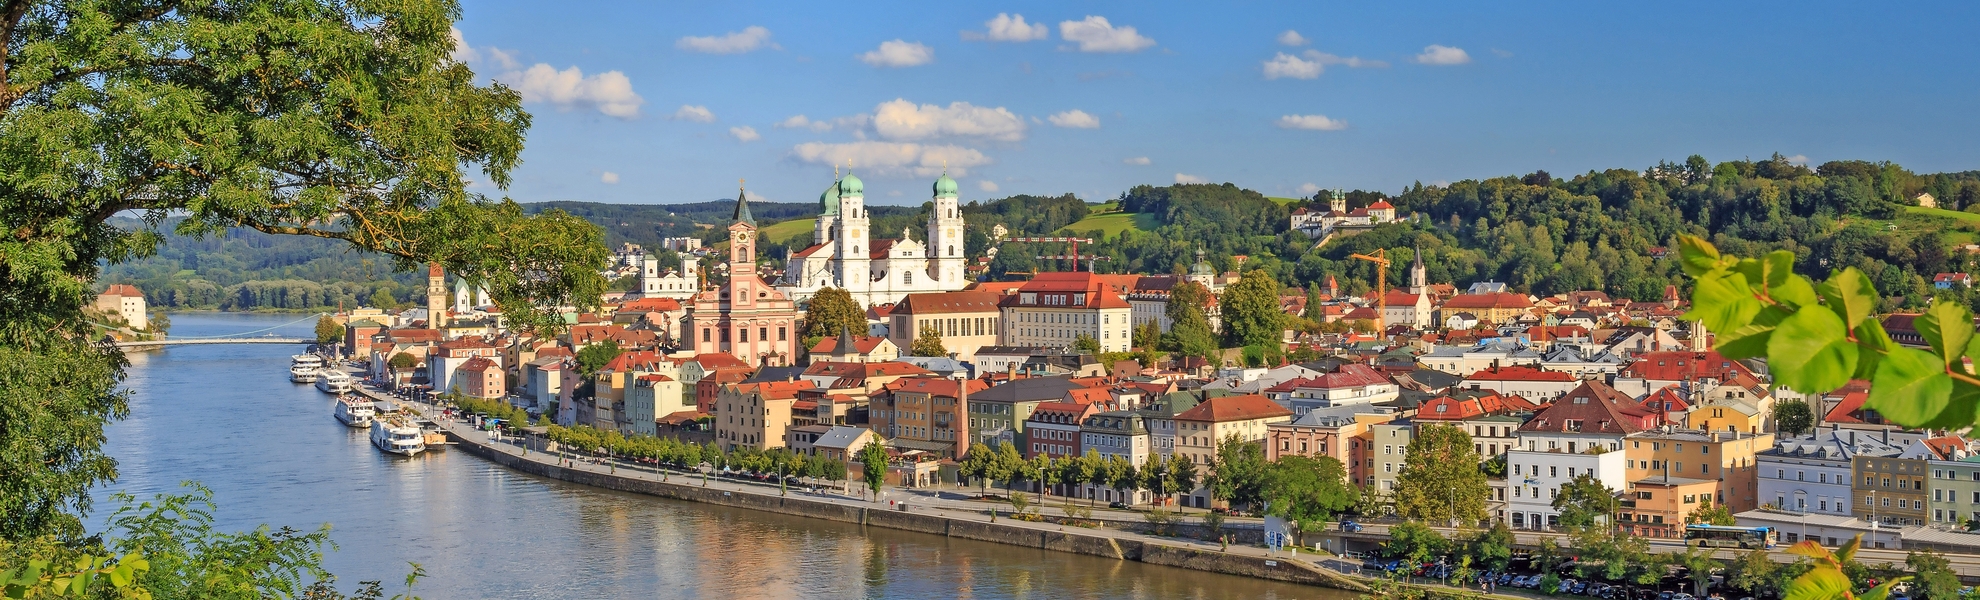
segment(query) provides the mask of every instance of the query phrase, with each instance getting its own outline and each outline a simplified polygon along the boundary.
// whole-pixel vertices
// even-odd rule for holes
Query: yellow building
[[[1718,481],[1711,504],[1726,504],[1733,513],[1750,510],[1759,507],[1756,453],[1773,447],[1774,434],[1751,434],[1743,432],[1707,432],[1680,430],[1670,432],[1650,431],[1629,435],[1624,442],[1626,480],[1636,482],[1659,477],[1672,482],[1685,479]]]

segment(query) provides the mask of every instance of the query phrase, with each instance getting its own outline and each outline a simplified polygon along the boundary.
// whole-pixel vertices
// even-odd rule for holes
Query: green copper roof
[[[758,225],[747,205],[746,197],[746,193],[739,189],[736,207],[733,218],[733,222],[745,223],[753,227]]]
[[[863,197],[863,183],[859,178],[849,173],[838,182],[839,197]]]
[[[839,214],[839,182],[836,181],[821,194],[819,202],[822,215],[830,216]]]
[[[957,195],[957,182],[944,173],[933,183],[933,197],[938,198],[955,198]]]

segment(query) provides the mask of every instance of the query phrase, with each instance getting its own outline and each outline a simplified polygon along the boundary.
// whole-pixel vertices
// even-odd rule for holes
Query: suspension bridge
[[[156,340],[116,341],[115,346],[124,349],[154,348],[169,346],[235,344],[306,344],[315,342],[314,338],[307,338],[276,335],[273,330],[321,318],[329,313],[320,313],[307,316],[297,320],[268,327],[229,334],[202,336],[188,336]],[[142,334],[125,328],[91,321],[92,324],[134,336]]]

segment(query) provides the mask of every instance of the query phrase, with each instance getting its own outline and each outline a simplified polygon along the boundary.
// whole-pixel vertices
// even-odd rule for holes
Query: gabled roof
[[[799,391],[813,389],[813,383],[805,379],[795,381],[764,382],[756,383],[741,383],[735,385],[736,391],[743,394],[758,394],[765,399],[780,400],[796,400]]]
[[[894,392],[924,393],[934,396],[954,398],[958,397],[959,392],[965,389],[956,379],[929,376],[927,377],[908,377],[896,380],[885,385],[885,389]],[[972,402],[976,400],[976,395],[989,388],[989,384],[981,380],[969,380],[966,389]]]
[[[890,314],[899,315],[922,315],[984,312],[989,313],[998,313],[998,302],[1002,299],[1001,295],[988,292],[959,291],[959,292],[927,293],[909,294],[897,303]]]
[[[1476,372],[1466,377],[1466,381],[1516,381],[1539,382],[1570,382],[1576,379],[1573,375],[1564,372],[1546,371],[1530,366],[1516,365],[1514,366],[1494,367]]]
[[[883,343],[889,343],[888,338],[877,336],[852,336],[853,348],[856,353],[862,355],[871,353]],[[840,340],[835,337],[825,337],[810,349],[811,353],[817,355],[826,355],[838,353]]]
[[[714,353],[701,353],[689,360],[698,364],[706,371],[713,371],[721,369],[738,368],[746,370],[753,370],[749,364],[734,356],[726,353],[718,352]]]
[[[1530,420],[1519,428],[1519,432],[1572,432],[1622,435],[1642,431],[1648,428],[1645,417],[1655,417],[1645,411],[1629,396],[1597,381],[1584,381],[1581,385],[1545,407]]]
[[[1666,386],[1647,396],[1639,405],[1643,408],[1654,412],[1679,413],[1690,411],[1690,404],[1683,397],[1675,385]]]
[[[1710,378],[1728,382],[1740,375],[1751,375],[1751,371],[1739,362],[1725,357],[1714,351],[1701,352],[1656,351],[1636,354],[1637,360],[1623,368],[1621,377],[1665,381],[1690,381],[1702,378]]]
[[[1492,292],[1475,294],[1460,294],[1452,297],[1446,301],[1442,308],[1446,310],[1464,309],[1468,310],[1487,309],[1523,309],[1532,307],[1532,302],[1525,295],[1508,292]]]
[[[144,297],[144,294],[134,286],[129,284],[115,284],[110,286],[98,296]]]
[[[1864,420],[1863,406],[1867,399],[1867,392],[1859,391],[1846,393],[1839,402],[1824,416],[1823,421],[1827,423],[1863,424],[1868,422]],[[1872,419],[1880,424],[1882,419]]]
[[[679,312],[682,308],[677,300],[670,298],[643,298],[626,302],[619,307],[618,312],[622,313],[639,312]]]
[[[989,388],[981,394],[972,394],[971,402],[1003,402],[1008,403],[1058,401],[1066,397],[1068,391],[1084,388],[1067,377],[1039,377],[1016,380]]]
[[[463,362],[460,366],[458,370],[482,372],[491,369],[499,370],[499,367],[492,361],[484,357],[475,357]]]
[[[1291,411],[1260,395],[1248,394],[1210,398],[1185,411],[1176,415],[1175,419],[1202,422],[1227,422],[1293,416]]]

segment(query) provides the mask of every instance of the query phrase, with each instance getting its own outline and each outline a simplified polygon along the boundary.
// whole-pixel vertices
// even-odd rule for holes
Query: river
[[[326,553],[325,565],[349,590],[360,580],[399,581],[415,561],[429,573],[414,591],[427,599],[480,598],[1259,598],[1345,600],[1353,593],[1092,557],[624,494],[514,473],[462,452],[431,452],[413,459],[392,458],[369,447],[362,430],[346,428],[330,417],[331,399],[308,385],[287,382],[288,357],[302,348],[283,345],[180,346],[130,355],[131,415],[108,429],[107,451],[119,461],[120,480],[98,490],[97,525],[113,506],[107,495],[118,490],[140,496],[180,492],[183,481],[197,481],[214,491],[218,527],[231,532],[265,524],[311,530],[329,522],[337,549]],[[172,314],[174,337],[221,335],[282,325],[301,315]],[[282,335],[313,336],[311,320],[276,328]]]

